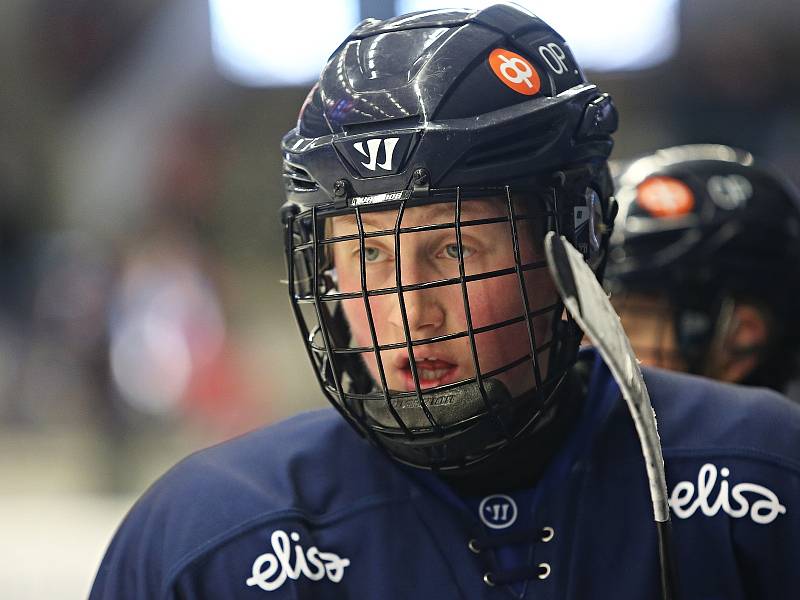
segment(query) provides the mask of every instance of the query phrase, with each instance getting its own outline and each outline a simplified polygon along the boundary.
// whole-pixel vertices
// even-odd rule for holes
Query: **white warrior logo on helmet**
[[[366,141],[367,150],[364,147],[364,142],[360,141],[353,144],[354,149],[369,160],[361,163],[367,169],[374,171],[378,168],[388,171],[392,171],[392,163],[393,153],[396,145],[400,137],[390,137],[388,138],[373,138]],[[381,145],[383,146],[385,157],[383,162],[378,163],[378,157]]]

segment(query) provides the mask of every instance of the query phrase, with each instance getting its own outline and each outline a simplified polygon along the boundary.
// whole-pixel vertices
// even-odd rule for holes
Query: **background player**
[[[630,163],[616,178],[621,209],[615,225],[606,281],[637,355],[644,363],[711,376],[725,381],[767,386],[781,391],[796,372],[800,339],[800,319],[796,305],[800,292],[800,196],[784,178],[752,157],[749,153],[722,145],[689,145],[664,149]]]
[[[614,211],[606,165],[617,114],[609,97],[584,78],[563,39],[539,19],[509,5],[477,10],[432,11],[363,24],[336,50],[303,106],[297,126],[282,139],[287,198],[283,210],[290,296],[314,372],[335,409],[308,413],[197,454],[167,473],[136,505],[115,537],[98,572],[92,598],[261,598],[462,598],[642,598],[658,594],[659,568],[645,468],[633,424],[608,370],[591,350],[578,355],[580,332],[563,314],[541,256],[544,231],[555,230],[572,240],[599,275]],[[798,584],[798,514],[800,410],[770,391],[736,388],[661,371],[647,371],[647,383],[659,418],[675,516],[676,553],[685,597],[787,597]]]

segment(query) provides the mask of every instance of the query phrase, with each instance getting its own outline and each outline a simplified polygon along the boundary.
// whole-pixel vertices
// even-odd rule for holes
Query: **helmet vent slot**
[[[283,175],[286,182],[287,186],[295,191],[313,191],[319,188],[317,184],[307,171],[296,166],[285,164]]]
[[[417,114],[411,116],[398,118],[377,120],[343,125],[343,130],[349,135],[367,134],[372,133],[383,135],[393,135],[398,130],[411,130],[419,128],[421,119]]]
[[[518,160],[522,157],[529,156],[537,156],[547,150],[554,140],[558,139],[562,123],[560,121],[530,129],[526,132],[515,132],[479,145],[472,149],[464,158],[464,164],[469,167],[476,166],[481,166]]]

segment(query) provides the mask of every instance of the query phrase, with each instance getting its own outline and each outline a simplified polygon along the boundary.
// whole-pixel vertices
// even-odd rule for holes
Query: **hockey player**
[[[751,154],[722,145],[689,145],[663,149],[634,161],[619,174],[617,196],[621,209],[615,227],[606,275],[612,298],[640,359],[649,364],[710,376],[725,381],[767,386],[781,391],[796,372],[800,339],[800,318],[797,313],[797,299],[800,295],[800,198],[788,181],[753,159]]]
[[[541,20],[512,6],[496,5],[480,11],[440,10],[364,23],[335,51],[302,108],[298,125],[282,139],[287,199],[283,211],[290,297],[315,376],[334,409],[305,414],[197,454],[175,467],[143,496],[117,532],[101,565],[90,598],[431,598],[637,599],[658,597],[660,573],[645,469],[634,427],[610,372],[591,350],[578,353],[580,331],[567,321],[543,260],[542,237],[548,229],[570,238],[600,275],[614,212],[606,166],[617,115],[609,97],[585,79],[563,39]],[[675,553],[683,598],[787,598],[800,589],[798,530],[800,526],[800,410],[773,392],[729,386],[695,377],[648,369],[646,378],[659,420],[674,514]]]

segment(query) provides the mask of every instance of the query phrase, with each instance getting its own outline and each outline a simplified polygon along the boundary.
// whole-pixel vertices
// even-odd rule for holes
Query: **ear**
[[[768,327],[765,315],[759,308],[749,304],[736,304],[723,344],[718,378],[724,381],[735,383],[742,381],[758,366],[762,358],[761,352],[767,342],[768,334]]]

